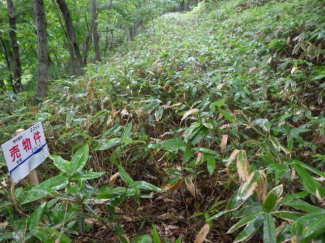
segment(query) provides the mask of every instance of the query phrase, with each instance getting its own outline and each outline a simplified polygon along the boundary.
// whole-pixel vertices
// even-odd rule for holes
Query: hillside
[[[42,121],[51,153],[53,157],[38,168],[41,185],[28,186],[26,181],[16,186],[16,203],[10,193],[10,184],[4,159],[0,156],[2,175],[0,210],[1,226],[0,238],[4,243],[16,237],[27,242],[53,242],[59,238],[63,242],[195,242],[250,242],[325,242],[324,178],[325,152],[324,118],[325,78],[325,6],[322,0],[231,0],[202,2],[189,13],[168,13],[156,19],[133,40],[119,47],[100,64],[88,64],[83,76],[56,80],[51,83],[48,98],[39,104],[32,98],[34,94],[27,91],[18,95],[8,92],[0,95],[1,109],[1,143],[11,138],[16,129],[29,127],[37,121]],[[78,159],[80,168],[73,170],[70,166]]]

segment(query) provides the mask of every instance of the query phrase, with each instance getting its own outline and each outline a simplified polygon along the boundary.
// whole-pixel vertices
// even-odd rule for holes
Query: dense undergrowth
[[[29,91],[17,96],[9,93],[1,95],[1,143],[10,138],[16,129],[42,121],[51,151],[53,163],[48,161],[39,168],[42,184],[35,187],[19,184],[13,197],[10,193],[10,185],[3,158],[1,158],[2,180],[0,209],[1,221],[1,239],[5,242],[10,240],[35,242],[36,238],[44,242],[53,242],[59,238],[65,243],[73,239],[77,242],[162,242],[198,242],[203,242],[205,235],[210,242],[233,242],[250,241],[277,242],[325,242],[324,173],[325,157],[324,153],[325,137],[324,133],[325,59],[325,11],[323,1],[308,0],[264,1],[232,0],[202,3],[191,12],[184,14],[172,13],[155,20],[151,28],[107,59],[107,64],[87,66],[87,74],[77,79],[52,81],[49,98],[39,105],[33,102]]]

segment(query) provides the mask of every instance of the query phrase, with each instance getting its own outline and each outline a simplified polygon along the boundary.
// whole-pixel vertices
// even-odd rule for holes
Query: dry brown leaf
[[[197,156],[196,164],[197,164],[203,160],[204,158],[204,154],[201,152],[199,152]]]
[[[221,90],[224,85],[225,84],[220,84],[217,86],[217,90]]]
[[[154,72],[150,71],[147,70],[148,73],[152,75],[155,75]]]
[[[240,156],[237,156],[237,162],[236,160],[237,170],[238,174],[240,179],[244,182],[247,181],[249,173],[248,168],[248,162],[246,157],[245,155],[245,159],[244,161],[240,161]],[[245,154],[246,156],[246,154],[245,150],[241,150],[240,153],[241,151]]]
[[[189,115],[194,114],[200,111],[198,110],[200,109],[195,108],[193,109],[191,109],[186,112],[183,116],[181,120],[182,121],[188,117]]]
[[[271,64],[273,60],[273,57],[270,57],[267,62],[269,64]]]
[[[257,194],[260,201],[264,203],[265,200],[267,195],[267,191],[268,185],[267,178],[264,172],[260,170],[260,178],[257,187]]]
[[[321,202],[323,201],[323,198],[320,194],[318,189],[316,189],[316,191],[315,195],[317,199]]]
[[[168,225],[167,224],[166,229],[171,230],[175,230],[181,228],[179,226],[173,225]]]
[[[248,73],[250,74],[254,72],[257,68],[258,67],[253,67],[251,68],[250,68]]]
[[[196,238],[194,243],[201,243],[205,241],[210,229],[210,228],[209,224],[205,224],[201,229],[198,234]]]
[[[169,212],[162,214],[156,217],[159,219],[163,219],[172,218],[176,215],[175,214],[174,212]]]
[[[4,227],[8,226],[8,222],[6,221],[1,223],[0,222],[0,227],[6,226]]]
[[[135,110],[135,112],[139,118],[140,117],[144,114],[144,112],[142,108],[138,108],[140,109]]]
[[[110,177],[110,181],[109,179],[110,184],[115,184],[116,179],[119,177],[120,173],[118,172],[116,173]]]
[[[194,184],[191,178],[189,176],[185,178],[185,183],[190,193],[195,197],[196,195],[196,189]]]
[[[158,74],[162,74],[163,70],[163,68],[161,66],[157,68],[157,72]]]
[[[170,192],[173,192],[179,189],[182,185],[184,181],[185,180],[181,179],[176,183],[172,185],[168,184],[167,184],[163,186],[162,187],[163,190],[166,190]]]
[[[41,112],[42,111],[36,108],[32,107],[31,109],[34,114],[37,114]]]
[[[125,109],[124,108],[121,112],[122,117],[130,115],[129,114],[129,112]]]
[[[7,184],[5,179],[4,178],[1,182],[1,185],[5,187],[7,187]]]
[[[224,129],[229,128],[233,125],[229,124],[225,124],[221,126],[220,125],[220,129]]]
[[[229,167],[231,163],[236,157],[239,152],[238,148],[237,150],[236,148],[231,154],[229,158],[227,163],[226,164],[226,170],[228,174],[229,172]]]
[[[287,39],[287,44],[289,45],[291,43],[291,39],[290,35]]]
[[[129,222],[131,222],[135,220],[128,216],[124,215],[120,217],[124,218],[123,219]]]
[[[299,68],[297,67],[293,67],[291,70],[291,74],[295,73]]]
[[[173,107],[182,105],[182,103],[180,102],[169,106],[168,107],[168,108],[172,108]]]
[[[292,168],[290,181],[293,182],[295,179],[296,173],[297,172],[293,169]]]
[[[160,60],[159,57],[152,65],[152,66],[156,66]]]
[[[222,139],[220,146],[220,150],[222,154],[223,153],[227,145],[228,137],[228,135],[224,135],[223,134]]]

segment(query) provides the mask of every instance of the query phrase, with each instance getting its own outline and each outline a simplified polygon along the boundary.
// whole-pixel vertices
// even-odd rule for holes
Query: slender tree
[[[17,31],[16,26],[16,17],[14,5],[12,0],[6,0],[9,14],[10,34],[11,43],[13,52],[13,59],[14,63],[13,67],[14,71],[14,83],[13,88],[14,86],[14,92],[18,93],[18,92],[22,91],[21,74],[22,73],[21,64],[19,53],[19,48],[17,36],[16,31]]]
[[[34,9],[37,27],[37,39],[38,45],[37,43],[38,63],[38,83],[37,92],[38,96],[42,98],[42,99],[47,95],[48,81],[48,74],[49,58],[47,44],[47,23],[45,11],[44,4],[43,0],[34,0]]]
[[[74,58],[76,65],[77,70],[75,70],[77,74],[81,75],[82,73],[83,62],[79,46],[77,40],[75,31],[70,11],[65,0],[58,0],[56,1],[59,6],[59,7],[64,19],[67,31],[66,33],[69,40],[69,42],[72,47],[72,49],[73,53],[71,53],[74,57]]]
[[[5,58],[6,60],[7,67],[9,72],[9,82],[12,87],[13,90],[15,90],[15,88],[13,84],[13,78],[11,70],[11,64],[10,59],[12,59],[12,52],[11,54],[10,50],[7,50],[7,46],[6,45],[5,40],[3,40],[0,36],[0,40],[2,44]],[[3,88],[4,90],[5,88],[5,84],[3,80],[0,84]]]
[[[97,25],[97,18],[98,14],[97,9],[97,2],[98,1],[94,0],[92,2],[92,33],[94,42],[95,56],[95,60],[97,61],[101,61],[100,51],[99,44],[99,37]]]

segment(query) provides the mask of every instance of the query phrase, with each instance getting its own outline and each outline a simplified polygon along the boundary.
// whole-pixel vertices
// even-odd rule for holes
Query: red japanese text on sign
[[[30,151],[32,150],[32,146],[30,138],[25,138],[22,142],[23,147],[26,152]]]
[[[29,174],[29,172],[33,170],[46,159],[49,154],[47,145],[42,125],[40,122],[8,141],[1,146],[8,168],[9,173],[11,176],[12,180],[16,183],[22,179]]]
[[[18,145],[13,146],[10,150],[10,154],[12,159],[12,162],[14,162],[21,157],[21,155]]]

